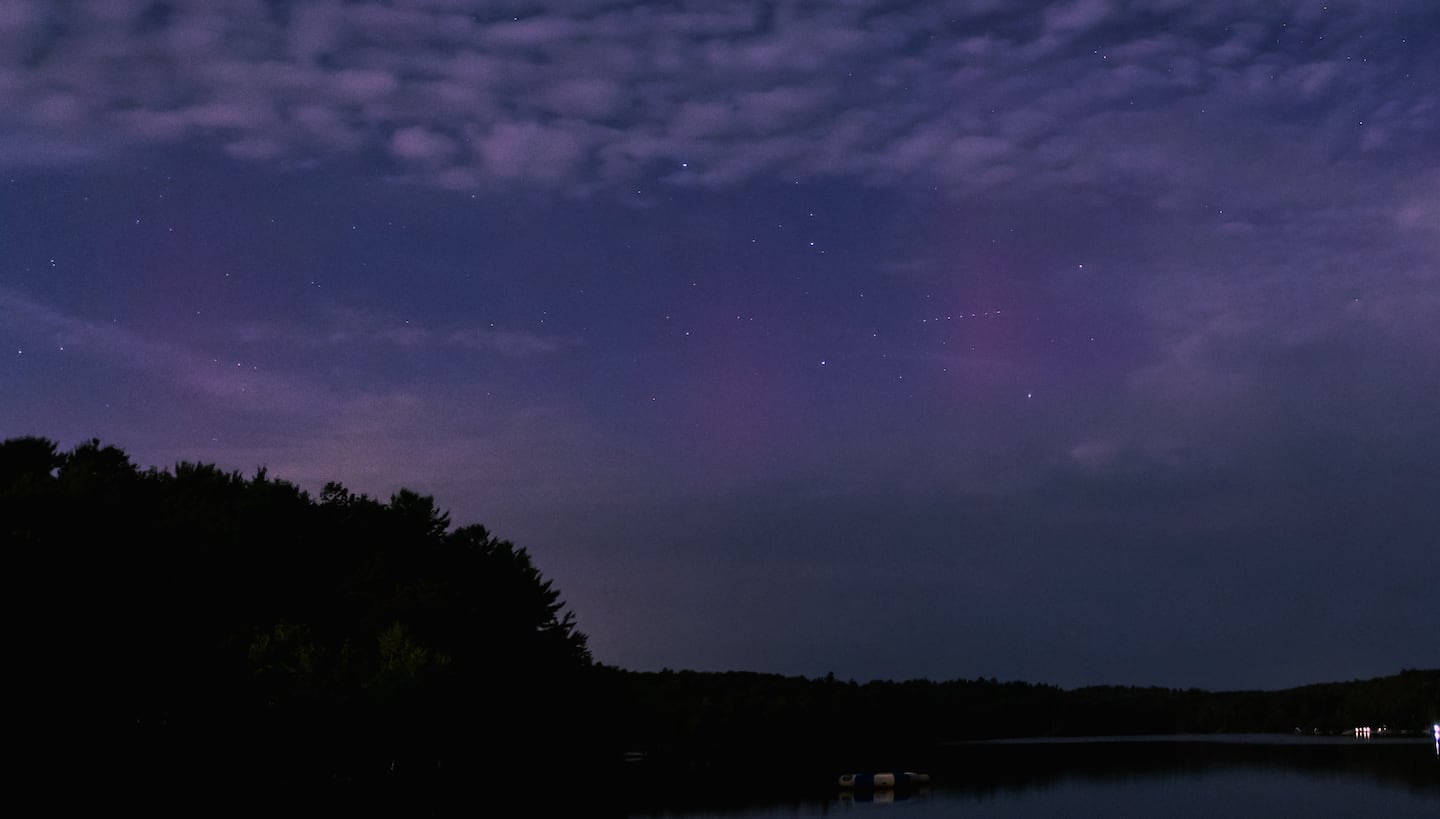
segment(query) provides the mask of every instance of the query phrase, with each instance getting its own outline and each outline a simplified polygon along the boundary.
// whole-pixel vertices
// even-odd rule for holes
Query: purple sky
[[[1440,12],[1433,0],[791,2],[86,0],[4,0],[0,23],[0,437],[44,435],[67,449],[92,437],[123,447],[140,467],[194,460],[290,480],[314,492],[329,479],[385,500],[402,486],[433,495],[457,524],[478,523],[528,549],[571,604],[598,660],[636,669],[750,670],[863,679],[993,677],[1055,683],[1270,688],[1440,666],[1435,636],[1440,550]]]

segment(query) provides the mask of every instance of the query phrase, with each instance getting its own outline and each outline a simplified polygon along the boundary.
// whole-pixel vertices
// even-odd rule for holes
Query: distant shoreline
[[[1254,745],[1298,745],[1413,744],[1425,744],[1432,741],[1430,737],[1419,731],[1403,730],[1370,737],[1359,737],[1343,734],[1247,733],[1226,733],[1204,734],[1195,733],[1043,737],[1026,737],[941,741],[940,746],[1101,744],[1190,743]]]

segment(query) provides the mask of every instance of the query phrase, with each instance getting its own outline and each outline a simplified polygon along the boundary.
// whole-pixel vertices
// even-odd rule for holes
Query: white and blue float
[[[888,790],[911,787],[929,784],[930,778],[928,774],[910,772],[886,773],[852,773],[842,774],[839,778],[839,786],[843,789],[865,789]]]

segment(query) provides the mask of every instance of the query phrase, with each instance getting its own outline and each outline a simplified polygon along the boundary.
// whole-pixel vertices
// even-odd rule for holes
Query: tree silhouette
[[[142,780],[152,768],[268,779],[275,776],[360,781],[399,772],[532,764],[557,748],[595,744],[577,735],[592,659],[571,612],[525,551],[475,525],[454,529],[432,498],[401,488],[384,504],[331,482],[315,501],[297,487],[259,470],[250,478],[206,464],[182,462],[167,470],[138,470],[122,450],[92,439],[63,454],[52,441],[31,437],[0,441],[0,518],[13,564],[28,585],[19,606],[32,623],[30,650],[41,670],[35,692],[44,695],[40,718],[95,738],[117,760],[146,759],[145,767],[125,769]]]
[[[1440,670],[1406,670],[1393,677],[1275,691],[1230,692],[1101,686],[1065,691],[1053,686],[990,679],[856,683],[749,673],[629,672],[596,664],[557,588],[542,575],[528,551],[475,524],[455,528],[433,498],[400,488],[386,503],[328,482],[317,499],[260,468],[251,477],[198,462],[140,471],[122,450],[91,439],[66,452],[42,437],[0,440],[0,521],[13,615],[12,702],[26,724],[19,753],[65,775],[159,794],[178,781],[212,782],[216,793],[255,792],[266,783],[338,783],[366,794],[375,783],[411,783],[407,793],[475,794],[475,783],[527,781],[538,771],[567,779],[572,796],[617,786],[637,767],[618,765],[621,749],[648,750],[647,793],[656,782],[748,780],[758,767],[810,772],[832,784],[835,770],[916,769],[945,741],[1013,736],[1261,731],[1338,733],[1361,723],[1424,731],[1440,716]]]
[[[54,442],[41,438],[31,436],[0,441],[0,487],[5,488],[6,496],[13,497],[24,493],[54,478],[63,461]]]

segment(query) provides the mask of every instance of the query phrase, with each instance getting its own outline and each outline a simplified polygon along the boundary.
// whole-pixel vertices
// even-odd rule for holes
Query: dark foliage
[[[143,790],[148,783],[215,781],[253,792],[271,786],[324,783],[354,788],[385,782],[420,782],[430,794],[473,779],[502,779],[565,766],[594,771],[599,748],[596,668],[570,612],[525,551],[475,525],[453,529],[431,498],[402,489],[385,504],[331,483],[318,500],[261,470],[249,478],[204,464],[180,463],[171,470],[139,470],[120,449],[92,440],[63,453],[43,438],[19,438],[0,443],[0,529],[11,565],[11,596],[25,622],[22,709],[32,727],[39,767],[87,777],[102,775]]]
[[[842,771],[924,770],[948,766],[961,742],[992,739],[1246,733],[1339,735],[1363,725],[1398,736],[1423,736],[1440,715],[1440,670],[1407,670],[1389,677],[1271,691],[1212,692],[1151,687],[1091,687],[1069,690],[1047,685],[991,680],[839,682],[830,676],[817,679],[748,673],[634,672],[611,670],[625,680],[620,687],[629,695],[626,740],[647,762],[635,765],[667,781],[736,781],[759,770],[828,788]]]
[[[1160,688],[1094,687],[1067,691],[1050,685],[984,680],[857,682],[750,673],[636,672],[595,664],[573,617],[525,551],[475,525],[454,528],[432,498],[402,489],[384,503],[329,483],[316,498],[260,470],[250,478],[200,463],[140,471],[120,449],[92,440],[64,453],[51,441],[32,437],[0,441],[0,521],[12,607],[14,703],[29,731],[19,751],[47,774],[150,804],[183,783],[238,798],[318,788],[332,810],[345,797],[376,808],[387,793],[412,815],[429,804],[472,804],[519,795],[533,805],[675,805],[692,795],[831,789],[838,771],[925,770],[953,758],[957,741],[994,738],[1203,733],[1340,733],[1361,725],[1420,732],[1440,717],[1440,670],[1407,670],[1391,677],[1273,691],[1212,692]]]

